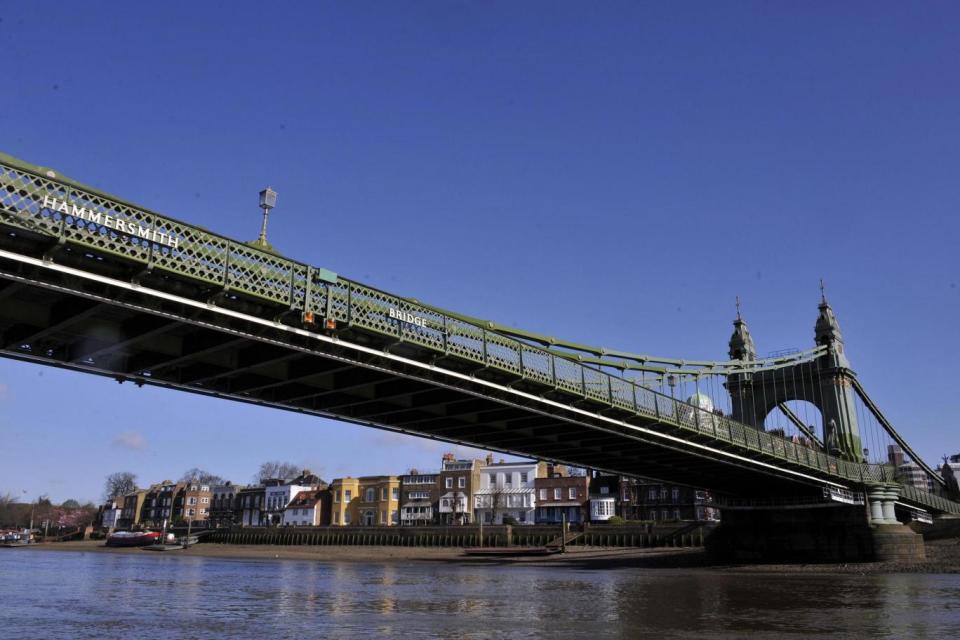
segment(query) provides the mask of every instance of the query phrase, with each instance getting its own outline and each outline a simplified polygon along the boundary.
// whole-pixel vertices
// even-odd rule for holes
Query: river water
[[[85,638],[361,638],[404,637],[410,640],[437,638],[711,638],[827,636],[845,638],[960,638],[960,574],[901,574],[888,575],[754,574],[705,570],[619,569],[588,570],[554,567],[418,562],[375,563],[220,559],[157,554],[119,554],[29,550],[0,550],[0,637]]]

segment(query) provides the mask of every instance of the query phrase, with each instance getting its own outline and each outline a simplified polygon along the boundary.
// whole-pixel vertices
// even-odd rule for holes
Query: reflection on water
[[[341,638],[406,636],[410,638],[633,638],[649,636],[672,638],[806,637],[815,635],[850,638],[943,638],[960,635],[960,575],[778,575],[647,569],[597,570],[435,563],[354,563],[209,559],[158,554],[122,555],[21,550],[0,553],[0,634],[4,637],[99,638],[146,637],[157,640],[186,637],[209,638]]]

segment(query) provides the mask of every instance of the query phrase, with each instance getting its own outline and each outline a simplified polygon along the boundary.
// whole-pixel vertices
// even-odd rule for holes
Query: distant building
[[[235,524],[240,524],[242,517],[242,508],[240,504],[240,491],[246,487],[242,485],[236,485],[228,481],[222,484],[211,486],[212,496],[210,504],[209,519],[212,526],[217,527],[229,527]]]
[[[905,463],[905,458],[904,453],[899,445],[895,444],[892,444],[887,446],[888,462],[898,468]]]
[[[331,526],[393,526],[399,524],[400,482],[398,476],[366,476],[368,477],[335,479],[330,486],[332,501],[331,511],[332,515]]]
[[[591,522],[604,522],[617,514],[617,501],[620,490],[620,477],[596,474],[591,480],[589,485],[590,491],[589,505]]]
[[[720,513],[714,502],[712,494],[705,490],[683,486],[671,485],[650,481],[638,480],[636,487],[637,518],[655,521],[677,521],[682,520],[715,521],[720,519]]]
[[[264,509],[266,488],[263,484],[245,487],[238,492],[238,498],[240,505],[240,524],[243,526],[263,526],[267,523]]]
[[[586,476],[566,476],[559,472],[554,472],[551,477],[535,478],[536,498],[536,524],[550,524],[562,522],[565,516],[566,522],[575,524],[584,522],[589,519],[589,488],[590,478]]]
[[[437,480],[439,493],[438,514],[438,521],[443,524],[470,524],[473,520],[473,508],[475,497],[475,492],[479,489],[481,469],[485,466],[485,461],[477,459],[467,460],[457,460],[453,453],[448,453],[443,456],[441,470]]]
[[[521,461],[509,462],[494,463],[486,464],[480,475],[480,488],[475,493],[475,519],[482,519],[483,523],[502,524],[505,518],[511,519],[519,524],[534,524],[536,514],[536,493],[535,478],[546,477],[546,463]]]
[[[415,469],[411,469],[409,473],[399,477],[401,494],[400,517],[401,526],[418,525],[427,525],[435,523],[439,517],[439,488],[438,484],[439,472],[422,473]]]
[[[302,491],[296,494],[284,510],[282,524],[286,526],[317,526],[323,523],[325,516],[324,497],[330,493],[325,489],[318,490]]]
[[[921,467],[914,462],[910,461],[902,464],[897,467],[897,480],[903,484],[912,486],[917,489],[927,492],[933,492],[933,481]]]
[[[115,529],[120,521],[123,509],[123,496],[112,499],[99,508],[97,521],[102,529]]]
[[[140,524],[140,518],[142,507],[147,491],[145,490],[135,490],[124,495],[122,511],[120,517],[117,522],[117,528],[127,529],[132,528]]]
[[[161,528],[174,517],[173,509],[174,498],[184,485],[167,480],[147,487],[141,513],[141,521],[146,527]]]
[[[176,507],[179,501],[175,498],[175,519],[178,515],[182,520],[190,522],[205,522],[209,518],[212,493],[210,485],[197,482],[183,484],[180,490],[181,496],[179,513]]]

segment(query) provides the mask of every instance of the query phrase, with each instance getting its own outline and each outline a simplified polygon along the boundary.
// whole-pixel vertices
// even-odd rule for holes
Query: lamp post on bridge
[[[269,212],[276,206],[277,198],[277,192],[268,187],[259,193],[259,205],[263,212],[262,224],[259,236],[256,242],[261,248],[272,250],[271,246],[267,240],[267,228]]]

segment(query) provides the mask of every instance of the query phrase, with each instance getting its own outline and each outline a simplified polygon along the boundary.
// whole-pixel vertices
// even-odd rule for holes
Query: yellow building
[[[399,523],[400,482],[398,476],[369,476],[357,478],[339,478],[334,480],[329,487],[332,495],[331,526],[393,526]]]

